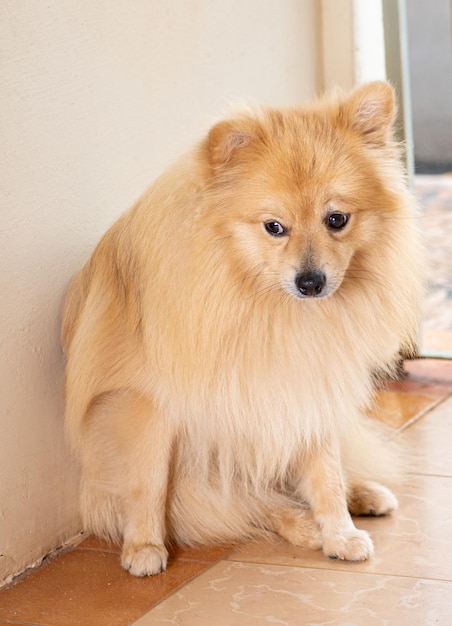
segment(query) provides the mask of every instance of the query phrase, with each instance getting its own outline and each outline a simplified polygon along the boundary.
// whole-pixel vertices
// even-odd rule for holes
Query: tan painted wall
[[[129,206],[167,162],[186,147],[233,96],[273,104],[290,104],[316,92],[321,78],[318,41],[319,3],[315,0],[71,0],[3,0],[1,11],[0,42],[0,137],[0,291],[0,580],[19,572],[80,530],[77,508],[77,465],[72,461],[63,440],[63,360],[59,343],[61,304],[68,281],[110,223]]]

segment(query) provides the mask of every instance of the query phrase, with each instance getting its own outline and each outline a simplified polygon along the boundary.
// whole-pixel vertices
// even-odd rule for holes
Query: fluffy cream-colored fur
[[[373,551],[368,534],[355,528],[349,513],[385,514],[397,506],[395,496],[378,482],[390,480],[394,470],[389,449],[366,425],[363,413],[370,400],[377,373],[390,374],[401,348],[406,352],[415,345],[424,270],[412,199],[408,191],[391,129],[395,114],[394,96],[389,84],[378,82],[361,87],[347,96],[335,95],[295,108],[246,110],[216,124],[204,140],[161,176],[137,203],[105,234],[88,263],[71,283],[64,313],[63,341],[67,357],[67,433],[82,462],[81,506],[87,530],[123,541],[122,564],[135,575],[156,574],[166,567],[168,542],[227,541],[274,531],[293,543],[322,549],[329,556],[353,560],[367,559]],[[299,276],[324,274],[325,284],[305,295],[299,288]],[[331,226],[331,218],[346,216],[343,228]]]

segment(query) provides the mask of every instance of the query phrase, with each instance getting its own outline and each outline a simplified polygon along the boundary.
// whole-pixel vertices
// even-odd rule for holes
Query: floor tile
[[[400,435],[403,447],[413,451],[412,458],[413,471],[420,474],[447,476],[452,477],[452,397],[440,404],[428,417],[419,420]],[[452,503],[450,514],[452,516]]]
[[[425,412],[434,407],[441,400],[435,395],[421,394],[398,391],[393,391],[379,390],[376,394],[374,401],[368,412],[370,416],[383,422],[394,429],[399,429],[411,421],[416,419]]]
[[[404,368],[408,374],[408,377],[399,383],[388,383],[387,389],[419,393],[424,394],[433,394],[444,395],[452,391],[452,361],[436,359],[417,359],[419,360],[405,361]]]
[[[391,516],[379,518],[355,518],[356,527],[369,531],[375,544],[375,554],[367,561],[356,563],[329,560],[321,551],[314,551],[296,547],[284,542],[277,541],[264,543],[254,542],[239,548],[229,557],[229,560],[282,565],[293,565],[337,571],[346,571],[425,578],[452,580],[452,560],[449,556],[452,552],[452,479],[445,477],[415,476],[410,478],[411,482],[397,493],[400,505],[400,509]]]
[[[424,177],[415,176],[415,185],[419,203],[422,208],[420,219],[427,250],[429,266],[429,288],[426,299],[426,313],[422,328],[422,343],[425,348],[450,349],[452,336],[452,272],[452,257],[450,243],[450,234],[452,226],[452,180],[450,176]],[[440,335],[444,330],[446,334]]]
[[[415,626],[430,624],[450,626],[452,610],[452,582],[371,575],[360,576],[352,572],[333,572],[285,566],[264,565],[236,562],[227,563],[221,562],[174,594],[136,622],[133,626],[153,626],[157,624],[176,624],[180,626],[246,626],[266,624],[283,624],[289,626],[332,624],[367,626],[387,624],[409,624]]]
[[[206,564],[198,562],[177,561],[170,563],[167,571],[158,576],[150,578],[138,578],[130,575],[120,567],[117,554],[92,550],[74,550],[60,556],[25,579],[0,594],[0,620],[12,620],[47,626],[125,626],[142,615],[163,598],[206,568]]]

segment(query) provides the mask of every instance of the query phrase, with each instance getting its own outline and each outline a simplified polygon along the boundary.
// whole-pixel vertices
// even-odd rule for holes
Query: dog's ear
[[[386,82],[380,81],[376,81],[364,85],[355,90],[346,101],[346,114],[348,118],[348,123],[356,131],[360,133],[366,143],[380,145],[385,143],[392,138],[392,126],[396,117],[397,109],[394,91],[390,85]]]
[[[207,142],[208,156],[210,165],[215,168],[230,164],[239,160],[244,156],[243,152],[249,145],[259,140],[260,136],[258,124],[253,120],[249,118],[244,118],[233,120],[225,120],[218,123],[209,131]]]

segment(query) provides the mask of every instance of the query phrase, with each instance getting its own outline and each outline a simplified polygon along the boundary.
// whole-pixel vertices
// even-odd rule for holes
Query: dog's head
[[[395,114],[394,92],[387,83],[378,82],[365,85],[346,97],[335,96],[305,107],[281,110],[269,109],[246,112],[233,119],[222,121],[211,129],[205,148],[210,170],[213,205],[212,222],[222,240],[227,240],[236,252],[235,261],[238,272],[251,278],[262,292],[281,288],[296,298],[320,298],[331,295],[348,282],[370,279],[370,272],[379,270],[366,263],[366,249],[373,247],[372,264],[378,256],[378,247],[391,221],[385,219],[398,209],[397,191],[403,186],[397,150],[390,136]]]

